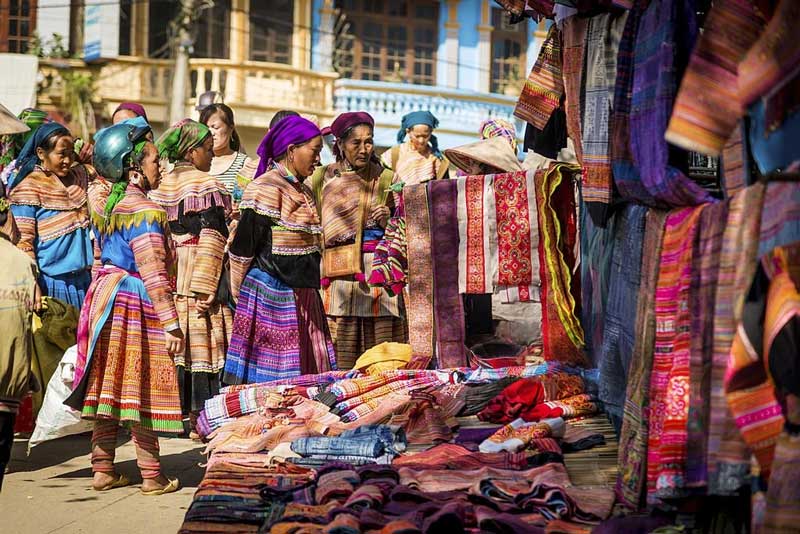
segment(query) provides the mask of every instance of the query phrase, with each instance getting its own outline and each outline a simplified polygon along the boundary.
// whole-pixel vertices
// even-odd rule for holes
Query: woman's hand
[[[382,205],[373,209],[371,213],[370,218],[378,223],[381,227],[385,228],[388,222],[390,215],[390,210],[386,205]]]
[[[33,303],[33,310],[37,313],[41,312],[42,308],[42,299],[43,293],[38,282],[35,283]]]
[[[206,312],[210,309],[214,302],[215,295],[213,294],[208,295],[204,294],[196,294],[196,302],[195,307],[198,314],[202,314]]]
[[[174,355],[182,353],[184,350],[184,337],[182,332],[180,329],[176,329],[165,333],[166,346],[167,350],[170,355]]]

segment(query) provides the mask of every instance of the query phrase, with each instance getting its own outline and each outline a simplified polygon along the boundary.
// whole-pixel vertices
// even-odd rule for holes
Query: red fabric
[[[33,403],[31,395],[27,395],[22,401],[15,419],[14,430],[15,433],[32,433],[34,429],[35,421],[33,417]]]
[[[544,388],[538,379],[523,379],[515,382],[508,386],[496,397],[477,415],[480,420],[501,423],[508,423],[520,417],[522,412],[537,405],[545,400]]]

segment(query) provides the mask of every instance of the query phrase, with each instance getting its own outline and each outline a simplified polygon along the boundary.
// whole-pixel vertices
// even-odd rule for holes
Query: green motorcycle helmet
[[[145,139],[151,128],[144,119],[137,117],[100,130],[94,135],[93,166],[100,176],[113,183],[120,181],[132,165],[132,154],[136,145]]]

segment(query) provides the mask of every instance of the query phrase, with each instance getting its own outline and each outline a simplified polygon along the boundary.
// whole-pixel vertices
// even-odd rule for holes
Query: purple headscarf
[[[143,118],[149,122],[144,108],[141,104],[134,102],[122,102],[115,110],[112,114],[112,118],[119,110],[126,110],[130,111],[134,113],[138,116]]]
[[[276,157],[283,155],[291,144],[300,144],[321,135],[319,127],[309,120],[298,116],[287,116],[270,129],[263,139],[257,150],[260,160],[255,176],[260,176],[269,169]]]
[[[330,126],[330,131],[337,139],[341,139],[344,134],[351,128],[360,124],[367,124],[374,128],[374,120],[372,116],[366,112],[362,111],[350,112],[340,114]]]

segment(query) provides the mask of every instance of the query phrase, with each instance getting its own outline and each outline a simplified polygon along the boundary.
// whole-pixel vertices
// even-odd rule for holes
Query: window
[[[294,0],[260,0],[250,2],[250,60],[286,64],[292,64],[292,42],[294,11]]]
[[[35,30],[36,20],[36,0],[0,0],[0,52],[23,53],[27,52],[30,38]]]
[[[215,0],[213,7],[202,10],[197,20],[194,51],[190,56],[198,58],[205,58],[224,59],[229,58],[230,28],[231,0]]]
[[[172,35],[170,26],[171,22],[176,18],[179,12],[180,6],[180,2],[160,2],[150,1],[148,11],[148,56],[154,58],[166,58],[171,57],[170,38]]]
[[[336,39],[334,67],[342,77],[367,80],[400,82],[424,85],[435,85],[436,50],[438,43],[438,24],[439,2],[433,1],[386,0],[343,0],[337,3],[342,15],[336,27]]]
[[[519,90],[524,80],[526,64],[526,54],[528,46],[527,19],[512,25],[509,20],[510,16],[502,9],[492,8],[492,31],[491,92],[496,93],[502,93],[508,88]]]
[[[119,28],[118,51],[119,55],[131,55],[131,34],[132,5],[131,0],[124,0],[120,2],[120,17]]]

